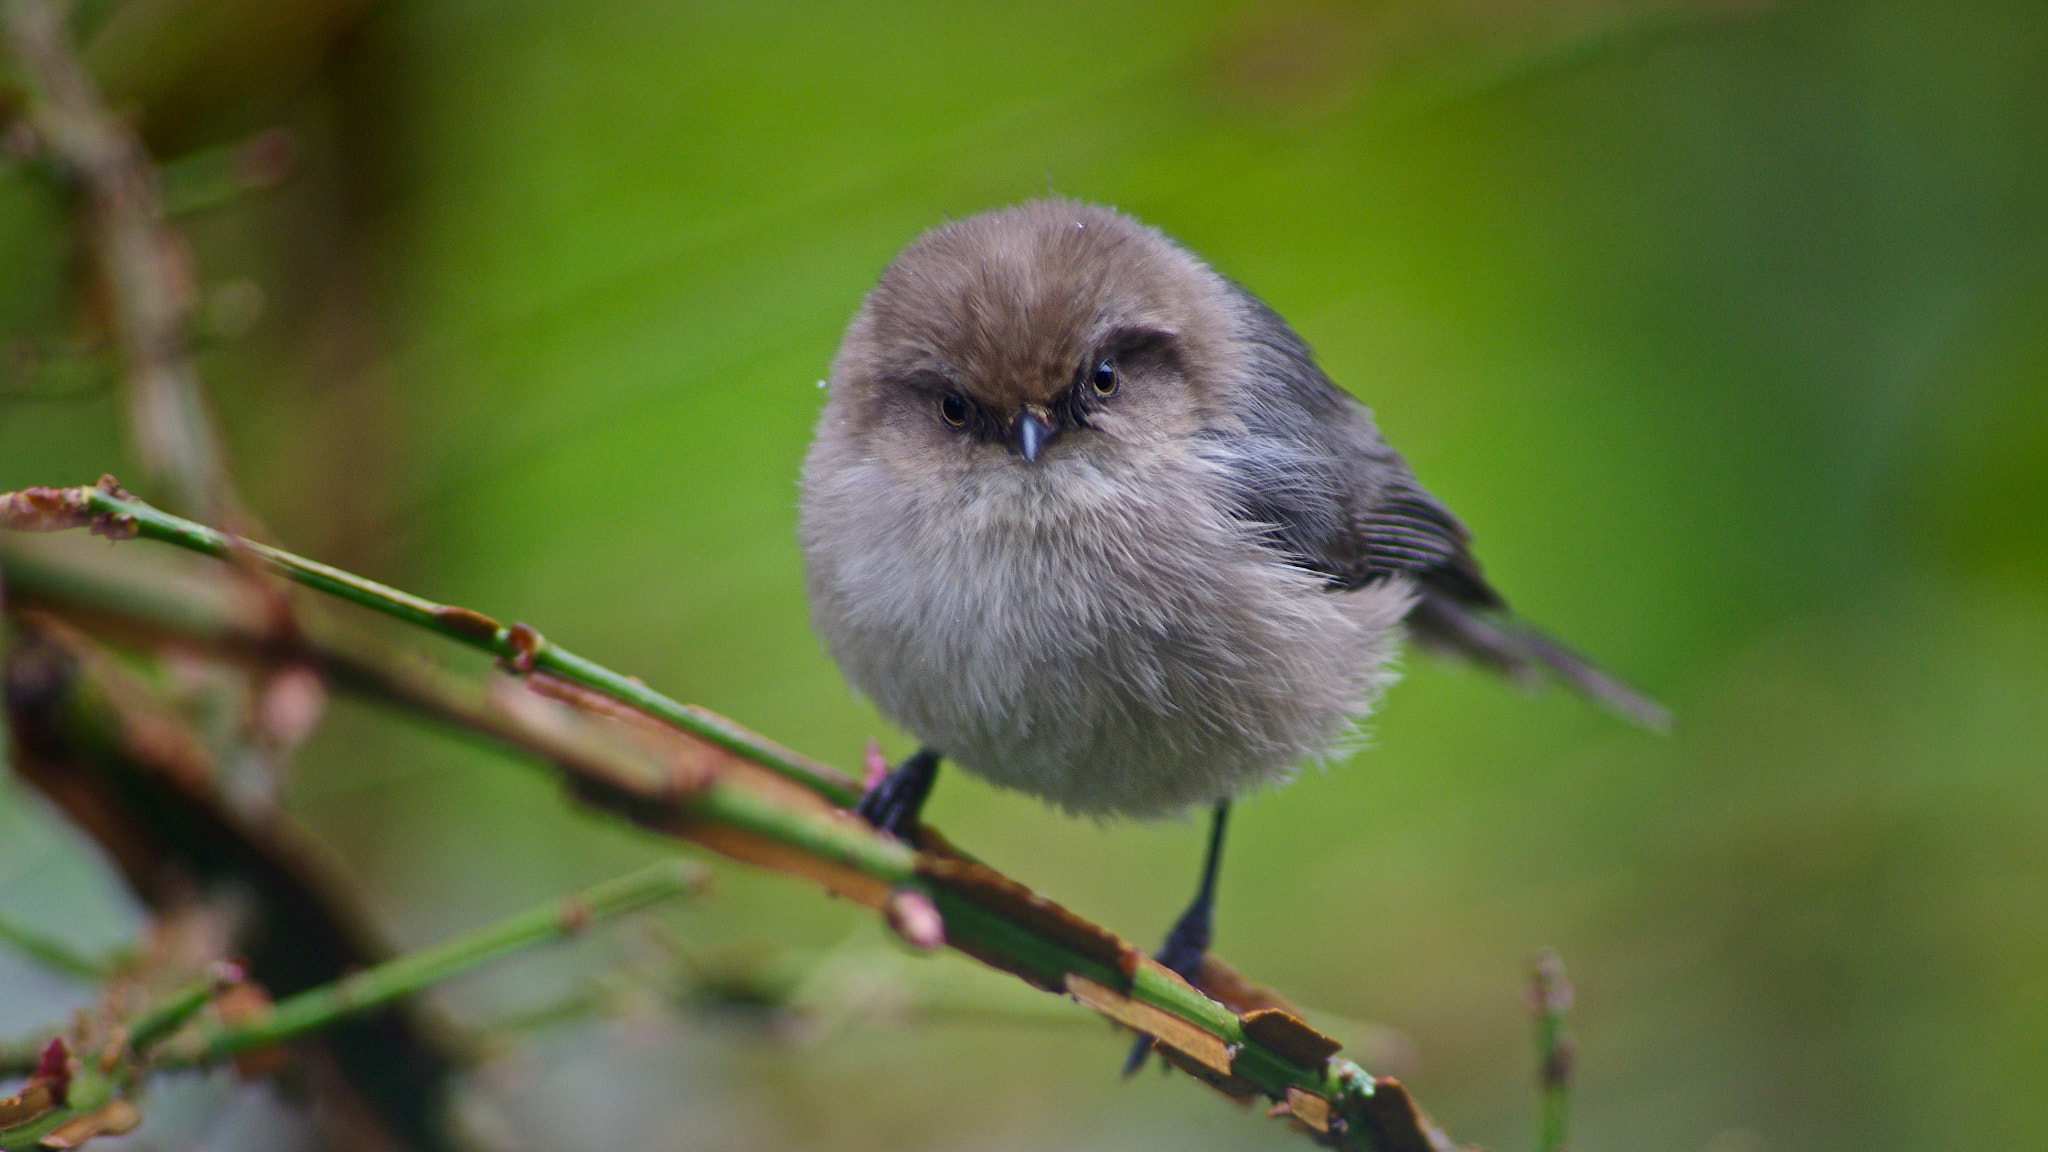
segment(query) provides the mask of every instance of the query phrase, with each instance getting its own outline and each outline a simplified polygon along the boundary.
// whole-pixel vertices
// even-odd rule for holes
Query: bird
[[[1392,680],[1404,637],[1525,680],[1547,671],[1626,718],[1656,729],[1669,721],[1664,709],[1516,617],[1482,574],[1463,523],[1424,489],[1362,404],[1329,380],[1305,342],[1272,308],[1157,229],[1111,208],[1051,196],[944,223],[918,236],[889,264],[857,309],[838,348],[800,483],[799,532],[812,625],[851,685],[920,747],[865,792],[857,811],[880,831],[914,843],[941,761],[1081,816],[1149,818],[1208,807],[1210,829],[1197,893],[1156,954],[1161,963],[1196,985],[1209,946],[1224,833],[1233,799],[1345,752]],[[1141,1065],[1149,1042],[1141,1036],[1124,1070]]]

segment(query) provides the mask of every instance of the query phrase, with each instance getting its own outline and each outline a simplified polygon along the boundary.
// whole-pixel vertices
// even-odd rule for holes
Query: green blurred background
[[[1767,1152],[2048,1145],[2048,9],[2037,2],[1772,3],[1767,0],[1399,0],[1318,7],[1136,2],[1015,6],[305,0],[106,0],[81,17],[92,65],[166,161],[281,126],[298,141],[288,184],[187,218],[208,303],[204,368],[241,490],[285,546],[437,598],[535,624],[556,641],[848,767],[869,735],[908,748],[847,690],[807,628],[794,530],[795,478],[839,330],[887,259],[926,226],[1049,191],[1114,204],[1169,231],[1286,314],[1475,535],[1489,573],[1521,610],[1675,707],[1671,737],[1641,735],[1559,691],[1525,696],[1480,674],[1418,657],[1358,756],[1242,806],[1221,891],[1218,950],[1245,971],[1360,1027],[1454,1136],[1508,1151],[1530,1143],[1533,1052],[1520,992],[1529,953],[1554,944],[1578,981],[1576,1147]],[[951,956],[911,966],[910,988],[955,979],[990,1008],[906,1023],[859,1022],[800,1043],[741,1014],[652,1010],[544,1031],[481,1077],[482,1108],[535,1148],[1289,1148],[1300,1139],[1179,1079],[1115,1080],[1121,1039],[1084,1016],[1042,1012]],[[622,869],[660,847],[571,810],[541,777],[414,726],[341,703],[300,758],[291,801],[366,889],[392,937],[421,944]],[[36,168],[0,169],[0,336],[17,348],[0,405],[0,488],[127,475],[117,397],[36,398],[61,366],[23,367],[67,334],[78,260],[60,191]],[[952,773],[930,815],[954,839],[1085,914],[1151,943],[1188,894],[1201,828],[1080,822]],[[0,910],[89,944],[120,939],[137,917],[92,852],[18,787],[0,795]],[[886,954],[861,914],[798,883],[724,866],[719,895],[660,924],[707,955]],[[451,985],[438,1000],[463,1020],[505,1015],[633,958],[630,930]],[[74,993],[0,958],[9,1025],[47,1018]],[[215,1144],[286,1128],[246,1100]],[[175,1129],[145,1129],[136,1147],[180,1147]]]

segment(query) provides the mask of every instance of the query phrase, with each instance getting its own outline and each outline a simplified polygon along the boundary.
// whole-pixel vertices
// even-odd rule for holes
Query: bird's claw
[[[868,789],[856,807],[856,813],[878,830],[908,843],[915,844],[923,807],[932,789],[939,759],[938,754],[926,748],[914,754]]]

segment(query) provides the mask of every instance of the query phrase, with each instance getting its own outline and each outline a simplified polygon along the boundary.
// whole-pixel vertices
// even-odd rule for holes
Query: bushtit
[[[851,322],[832,368],[829,395],[803,473],[800,532],[814,624],[850,682],[924,746],[863,799],[860,811],[879,828],[912,841],[940,759],[1081,814],[1147,816],[1215,806],[1201,889],[1158,958],[1192,981],[1207,947],[1215,873],[1230,798],[1341,749],[1390,681],[1402,634],[1523,677],[1546,667],[1604,704],[1653,726],[1663,711],[1510,616],[1467,549],[1467,533],[1381,438],[1367,410],[1328,381],[1302,339],[1266,305],[1157,231],[1105,208],[1049,198],[949,223],[918,238],[888,267]]]

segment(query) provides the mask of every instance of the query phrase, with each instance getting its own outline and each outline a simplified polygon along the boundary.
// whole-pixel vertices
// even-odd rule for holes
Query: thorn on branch
[[[530,673],[534,670],[536,659],[546,642],[538,632],[530,626],[523,623],[515,623],[506,630],[506,640],[512,652],[505,662],[512,671],[522,675]]]

